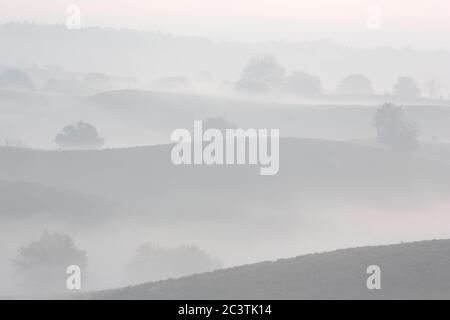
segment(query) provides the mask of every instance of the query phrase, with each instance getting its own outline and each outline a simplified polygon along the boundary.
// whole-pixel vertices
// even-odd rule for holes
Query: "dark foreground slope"
[[[450,298],[450,240],[435,240],[393,245],[355,248],[317,254],[312,254],[270,262],[265,262],[191,276],[179,279],[145,284],[89,294],[82,297],[90,299],[419,299],[432,299]],[[366,285],[367,275],[366,270],[369,265],[378,265],[381,269],[381,290],[368,290]]]

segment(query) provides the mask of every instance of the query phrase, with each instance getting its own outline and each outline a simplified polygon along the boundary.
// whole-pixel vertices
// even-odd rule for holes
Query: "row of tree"
[[[25,292],[47,292],[52,293],[67,292],[66,281],[68,277],[67,266],[76,265],[81,269],[81,282],[85,284],[87,264],[88,262],[86,250],[77,248],[72,238],[67,234],[56,232],[45,231],[39,239],[25,246],[20,248],[12,261],[18,286]],[[165,278],[185,276],[189,274],[205,272],[220,268],[222,264],[217,259],[213,258],[206,252],[195,246],[186,246],[167,248],[154,245],[150,243],[145,243],[136,249],[136,253],[126,268],[132,275],[130,280],[137,282],[153,281]]]
[[[82,78],[84,79],[68,78],[54,78],[50,79],[43,85],[42,90],[48,92],[68,94],[85,94],[95,92],[108,90],[112,88],[111,79],[107,76],[101,73],[89,73]],[[19,90],[34,91],[37,87],[30,76],[27,73],[20,70],[10,69],[0,73],[0,88],[4,89]]]
[[[378,108],[375,114],[374,125],[377,131],[377,135],[379,143],[386,146],[395,151],[411,151],[417,147],[418,143],[418,131],[417,126],[406,121],[403,108],[392,104],[385,104]],[[91,124],[80,121],[78,123],[64,127],[61,132],[56,135],[55,142],[60,149],[94,149],[101,148],[104,144],[104,139],[100,137],[96,128]],[[219,117],[217,118],[209,118],[204,121],[204,128],[215,128],[221,130],[237,128],[236,124],[230,122],[225,119]]]
[[[251,58],[243,69],[239,79],[235,84],[236,89],[243,92],[262,93],[282,91],[297,95],[306,96],[317,96],[323,93],[322,85],[320,77],[301,71],[296,71],[286,74],[286,71],[273,56],[264,55]],[[374,90],[371,81],[365,76],[361,74],[353,74],[346,77],[341,81],[336,89],[336,93],[348,95],[369,95],[374,94]],[[410,77],[400,77],[397,82],[393,87],[393,95],[404,98],[418,98],[421,94],[417,81]]]
[[[300,71],[294,71],[288,74],[273,56],[264,55],[251,58],[243,70],[239,79],[235,84],[236,89],[243,92],[256,93],[279,92],[281,91],[300,96],[315,96],[323,94],[322,82],[319,76]],[[106,75],[99,73],[89,73],[83,79],[67,78],[53,78],[47,81],[42,88],[44,91],[67,94],[86,94],[112,89],[111,79]],[[371,81],[363,74],[351,74],[343,79],[336,88],[335,93],[349,95],[370,95],[375,93]],[[0,74],[0,88],[31,91],[36,90],[36,85],[28,74],[19,70],[6,70]],[[416,98],[421,96],[421,91],[417,82],[411,77],[401,76],[393,87],[392,92],[394,96],[405,98]],[[185,88],[189,87],[189,81],[182,77],[168,77],[156,81],[152,86],[159,88],[173,87],[178,88]],[[429,97],[436,98],[439,87],[437,81],[433,79],[426,83],[429,91]]]

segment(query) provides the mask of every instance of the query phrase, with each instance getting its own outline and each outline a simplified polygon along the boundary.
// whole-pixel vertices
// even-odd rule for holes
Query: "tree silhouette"
[[[85,251],[77,249],[71,237],[63,233],[44,231],[40,239],[32,242],[28,245],[19,249],[17,255],[13,260],[14,267],[18,282],[21,288],[28,292],[40,291],[59,292],[66,290],[66,281],[67,277],[66,270],[69,265],[76,265],[82,268],[86,265],[87,260]]]
[[[316,76],[309,74],[305,72],[294,71],[286,78],[285,83],[287,91],[294,94],[299,95],[307,96],[316,95],[320,95],[322,92],[322,87],[320,78]]]
[[[370,81],[366,76],[359,74],[352,74],[343,79],[339,85],[336,91],[340,94],[357,95],[362,95],[373,94],[373,89],[372,85]]]
[[[285,70],[278,63],[275,57],[267,55],[253,57],[244,68],[240,78],[236,84],[238,90],[250,92],[267,92],[274,89],[278,89],[282,86]]]
[[[393,89],[393,93],[395,96],[407,98],[416,98],[420,96],[420,90],[416,82],[413,78],[407,77],[400,77],[397,82],[394,86]]]
[[[81,121],[73,125],[69,125],[63,128],[61,132],[57,134],[55,138],[55,142],[60,148],[65,149],[94,149],[102,147],[104,144],[104,139],[99,136],[97,130],[93,125]]]
[[[376,110],[374,125],[377,131],[378,142],[388,147],[392,150],[398,152],[410,152],[418,147],[418,130],[414,125],[407,123],[404,119],[403,109],[401,107],[390,104],[385,104]]]

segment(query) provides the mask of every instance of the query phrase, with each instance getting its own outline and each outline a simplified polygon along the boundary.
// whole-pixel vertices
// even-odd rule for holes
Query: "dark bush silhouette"
[[[409,77],[400,77],[397,82],[394,86],[393,88],[393,92],[394,96],[396,96],[406,98],[416,98],[420,96],[420,90],[415,80]]]
[[[279,65],[275,57],[266,55],[253,57],[244,68],[239,79],[235,85],[238,90],[243,91],[257,93],[262,93],[281,88],[285,72],[284,68]]]
[[[385,104],[376,110],[374,125],[377,131],[377,136],[379,143],[388,147],[393,151],[402,152],[409,152],[418,147],[418,129],[413,125],[406,122],[403,117],[403,110],[401,107],[390,104]]]
[[[207,253],[195,246],[185,246],[174,248],[165,248],[154,245],[150,243],[146,243],[137,248],[136,254],[130,264],[130,270],[135,282],[142,282],[170,278],[179,277],[191,274],[205,272],[220,268],[221,266],[219,261],[209,256]]]
[[[31,242],[28,246],[22,247],[18,250],[17,256],[13,260],[14,268],[18,283],[23,290],[27,292],[61,292],[67,290],[66,286],[67,274],[67,267],[71,265],[76,265],[83,269],[86,266],[87,260],[85,251],[77,249],[71,237],[62,233],[45,231],[39,240]]]
[[[97,130],[93,125],[81,121],[76,124],[67,126],[63,128],[61,132],[56,135],[55,139],[55,143],[62,149],[96,149],[102,147],[104,144],[104,139],[99,136]]]
[[[25,90],[35,90],[35,85],[31,78],[28,75],[28,74],[19,70],[7,70],[0,74],[0,88],[10,89]]]
[[[294,71],[287,77],[285,83],[287,91],[290,93],[303,96],[320,95],[322,92],[322,86],[321,81],[319,77],[304,72]]]
[[[373,94],[373,89],[372,85],[370,81],[366,76],[359,74],[352,74],[343,79],[339,85],[336,91],[338,94],[355,95],[364,95]]]

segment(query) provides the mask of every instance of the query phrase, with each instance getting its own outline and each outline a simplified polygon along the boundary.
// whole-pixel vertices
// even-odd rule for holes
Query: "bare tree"
[[[434,77],[427,82],[427,86],[429,94],[429,96],[431,99],[436,98],[438,94],[440,89],[440,85],[437,80]]]

